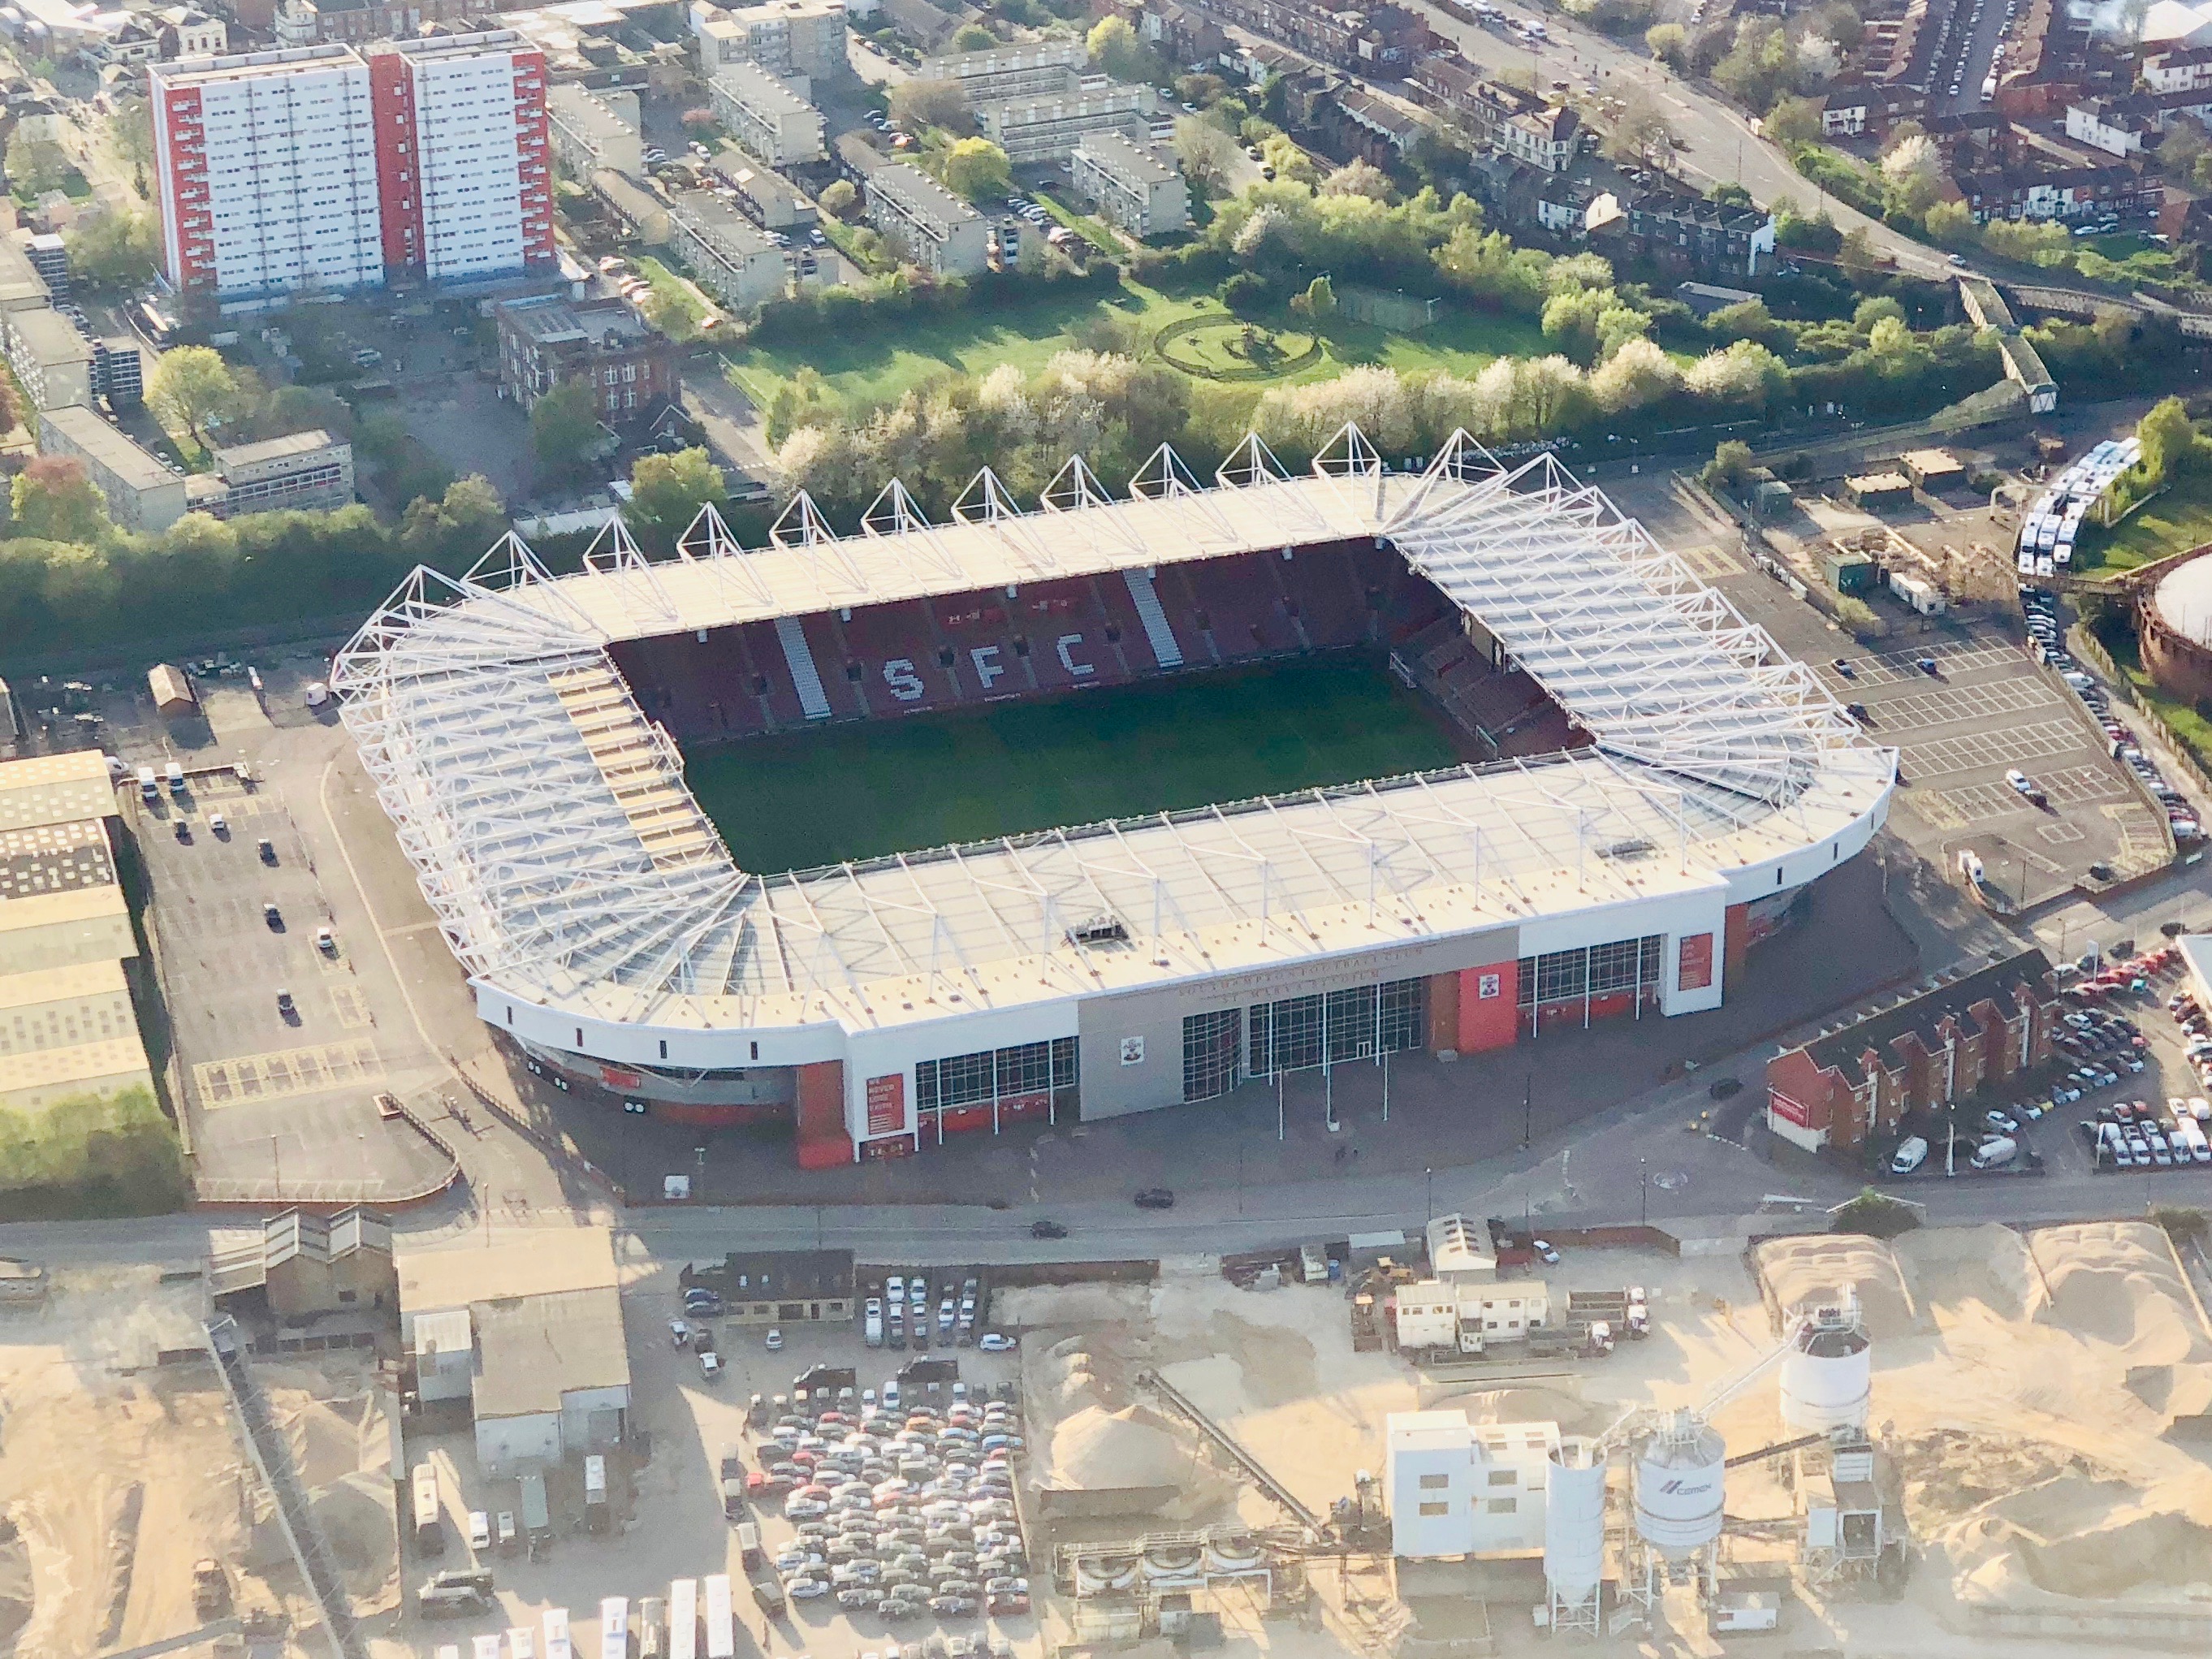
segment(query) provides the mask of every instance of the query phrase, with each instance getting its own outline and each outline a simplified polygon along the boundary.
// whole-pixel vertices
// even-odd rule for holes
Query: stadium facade
[[[343,650],[332,672],[348,726],[487,1022],[534,1059],[664,1114],[708,1121],[787,1115],[807,1166],[910,1152],[957,1133],[1048,1117],[1095,1119],[1218,1097],[1249,1079],[1419,1048],[1480,1052],[1605,1018],[1665,1017],[1714,1007],[1796,892],[1861,850],[1883,821],[1896,770],[1804,668],[1550,456],[1507,469],[1462,435],[1419,477],[1393,475],[1351,427],[1297,477],[1249,438],[1205,489],[1164,449],[1117,500],[1073,460],[1026,513],[986,471],[935,526],[894,483],[846,538],[799,496],[759,550],[742,550],[709,510],[672,558],[648,560],[617,529],[571,575],[555,579],[511,536],[461,580],[419,570]],[[1480,758],[1449,769],[779,874],[740,871],[685,787],[679,744],[1093,687],[1338,646],[1365,646],[1447,712]]]

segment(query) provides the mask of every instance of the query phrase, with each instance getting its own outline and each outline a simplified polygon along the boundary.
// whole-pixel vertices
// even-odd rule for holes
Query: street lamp
[[[1425,1223],[1433,1221],[1433,1169],[1425,1167],[1425,1178],[1426,1185],[1426,1197],[1425,1204]]]
[[[1524,1123],[1522,1150],[1528,1150],[1533,1145],[1533,1070],[1528,1073],[1524,1087]]]
[[[1648,1226],[1648,1158],[1639,1156],[1639,1224]]]

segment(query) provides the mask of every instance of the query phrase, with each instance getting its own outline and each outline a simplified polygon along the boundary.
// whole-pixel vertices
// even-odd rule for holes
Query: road
[[[1679,160],[1679,172],[1695,184],[1740,181],[1762,207],[1787,197],[1809,210],[1825,207],[1841,230],[1863,229],[1874,245],[1911,274],[1942,280],[1951,273],[1942,255],[1831,198],[1796,172],[1779,149],[1752,131],[1747,118],[1713,94],[1682,79],[1640,52],[1579,26],[1562,13],[1547,13],[1545,21],[1554,40],[1533,49],[1497,28],[1462,22],[1421,0],[1412,0],[1432,29],[1455,43],[1468,59],[1489,74],[1511,69],[1534,71],[1540,87],[1559,78],[1578,83],[1593,69],[1607,94],[1627,99],[1638,89],[1654,98],[1687,145]]]

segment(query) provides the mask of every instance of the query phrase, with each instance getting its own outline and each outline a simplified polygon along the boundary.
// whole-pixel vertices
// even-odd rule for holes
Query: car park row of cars
[[[2208,1135],[2206,1125],[2212,1124],[2212,1098],[2172,1097],[2160,1108],[2148,1101],[2119,1102],[2100,1109],[2094,1117],[2082,1120],[2077,1127],[2089,1149],[2094,1164],[2099,1170],[2161,1169],[2212,1164],[2212,1135]]]
[[[796,1601],[833,1595],[841,1608],[894,1622],[921,1618],[1012,1617],[1029,1613],[1028,1554],[1014,1500],[1015,1468],[1026,1454],[1020,1415],[1009,1383],[988,1398],[956,1382],[941,1405],[906,1401],[894,1381],[878,1400],[864,1390],[852,1410],[787,1411],[756,1445],[764,1476],[792,1484],[782,1509],[796,1535],[774,1559],[787,1594]]]
[[[933,1296],[928,1277],[919,1273],[910,1275],[892,1274],[880,1285],[872,1285],[862,1305],[863,1340],[870,1348],[927,1351],[933,1334],[940,1346],[981,1347],[986,1352],[1004,1352],[1014,1346],[1010,1340],[980,1329],[985,1294],[980,1277],[970,1273],[957,1281],[948,1275],[941,1279]]]
[[[2160,772],[2137,744],[2135,733],[2113,715],[2106,692],[2063,647],[2063,627],[2055,595],[2037,587],[2023,587],[2021,598],[2031,650],[2040,661],[2054,668],[2096,720],[2111,746],[2110,752],[2132,772],[2160,805],[2177,840],[2193,841],[2204,838],[2204,829],[2188,798]],[[2033,799],[2032,787],[2023,787],[2024,780],[2013,785]]]

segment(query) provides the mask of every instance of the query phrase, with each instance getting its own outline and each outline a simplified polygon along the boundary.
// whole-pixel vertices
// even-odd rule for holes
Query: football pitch
[[[1338,654],[939,714],[916,715],[762,738],[687,756],[686,781],[743,870],[772,872],[1449,766],[1460,759],[1445,722],[1370,657]]]

